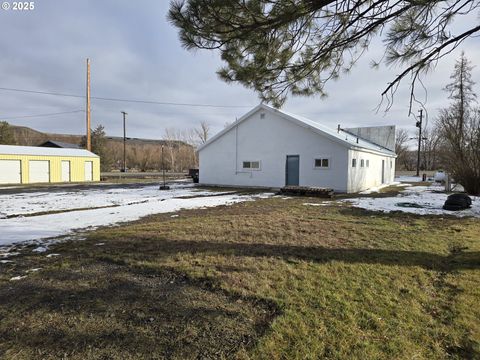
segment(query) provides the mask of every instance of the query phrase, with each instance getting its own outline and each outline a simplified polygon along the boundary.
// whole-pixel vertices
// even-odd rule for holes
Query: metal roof
[[[0,145],[0,155],[21,155],[44,156],[50,156],[73,157],[98,157],[98,155],[84,149],[58,148],[43,147],[23,146],[4,145]]]
[[[48,140],[38,146],[43,147],[50,147],[49,144],[56,145],[52,147],[64,148],[81,149],[79,145],[77,144],[68,143],[54,140]]]
[[[357,147],[383,153],[394,156],[396,154],[388,149],[382,146],[373,143],[344,130],[333,130],[312,120],[280,110],[274,109],[271,110],[277,111],[295,119],[305,124],[310,126],[319,131],[331,137],[333,137],[347,144],[351,147]]]
[[[352,149],[366,150],[384,154],[390,156],[396,156],[396,154],[388,149],[361,138],[342,130],[333,130],[314,121],[298,115],[293,114],[277,109],[265,104],[260,104],[229,126],[221,131],[204,144],[197,149],[200,150],[213,142],[234,127],[248,118],[256,112],[261,109],[275,113],[286,119],[291,121],[299,125],[307,128],[315,132]]]

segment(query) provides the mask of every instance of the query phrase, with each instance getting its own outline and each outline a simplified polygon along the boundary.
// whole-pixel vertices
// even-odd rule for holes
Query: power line
[[[103,101],[118,102],[122,102],[139,103],[160,105],[177,106],[201,107],[220,108],[251,108],[251,106],[243,105],[223,105],[205,104],[187,103],[167,102],[147,100],[131,99],[127,99],[104,97],[96,97],[92,96],[91,99]],[[67,97],[80,98],[85,98],[85,96],[76,94],[71,94],[56,92],[51,92],[41,91],[22,89],[12,88],[8,88],[0,87],[0,90],[7,91],[28,93],[46,95]]]
[[[31,118],[36,117],[53,116],[58,115],[69,114],[83,112],[86,110],[75,110],[73,111],[59,112],[55,113],[41,114],[32,115],[16,116],[1,116],[0,114],[0,119],[12,120],[15,119]]]

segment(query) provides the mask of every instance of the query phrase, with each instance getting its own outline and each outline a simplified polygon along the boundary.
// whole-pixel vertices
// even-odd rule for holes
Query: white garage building
[[[395,127],[391,126],[349,129],[341,129],[331,130],[311,120],[276,109],[262,103],[199,147],[199,184],[209,185],[280,188],[287,185],[331,188],[338,192],[356,192],[393,182],[394,178],[396,156],[393,150],[395,142]]]

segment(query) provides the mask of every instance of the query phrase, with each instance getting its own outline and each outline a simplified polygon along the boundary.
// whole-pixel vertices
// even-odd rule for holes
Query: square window
[[[314,167],[317,168],[329,168],[329,159],[327,158],[318,158],[314,160]]]
[[[356,159],[352,159],[352,167],[356,167],[356,161],[357,163]]]
[[[260,170],[260,161],[244,161],[242,162],[243,166],[243,169],[252,170]]]

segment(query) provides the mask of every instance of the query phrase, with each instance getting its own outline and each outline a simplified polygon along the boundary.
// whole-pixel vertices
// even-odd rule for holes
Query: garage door
[[[29,183],[44,183],[50,181],[50,166],[49,161],[44,161],[31,160],[29,163]]]
[[[21,183],[21,160],[0,160],[0,184],[17,184]]]
[[[70,161],[63,161],[61,162],[62,178],[62,182],[70,182]]]
[[[92,181],[93,179],[93,162],[89,161],[86,161],[85,164],[85,181]]]

